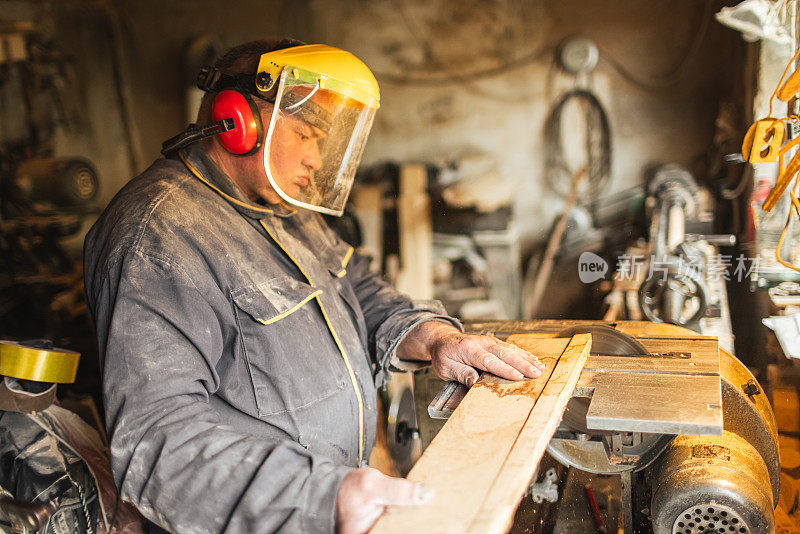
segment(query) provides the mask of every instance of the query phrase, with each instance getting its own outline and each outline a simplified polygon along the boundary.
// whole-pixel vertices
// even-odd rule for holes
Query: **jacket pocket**
[[[264,325],[270,325],[290,315],[321,293],[321,290],[302,282],[289,277],[278,277],[266,282],[239,289],[232,294],[235,304],[257,321]]]
[[[313,300],[321,290],[287,276],[280,276],[263,283],[250,285],[231,292],[241,339],[241,346],[253,386],[259,416],[266,416],[305,408],[333,395],[345,386],[338,361],[341,357]]]

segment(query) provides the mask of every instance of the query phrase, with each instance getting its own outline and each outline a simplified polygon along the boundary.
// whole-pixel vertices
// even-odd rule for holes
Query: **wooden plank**
[[[423,164],[403,164],[400,170],[399,197],[397,202],[399,231],[400,261],[401,266],[397,281],[397,290],[418,299],[433,299],[433,275],[432,271],[433,259],[433,235],[430,202],[427,192],[427,170]]]
[[[574,336],[560,358],[552,374],[543,389],[509,454],[468,530],[469,533],[478,534],[506,532],[511,526],[515,511],[527,489],[550,440],[558,427],[569,400],[591,349],[591,336],[587,334]]]
[[[632,320],[636,321],[640,321],[644,318],[639,305],[638,295],[638,291],[633,290],[625,291],[625,300],[627,308],[628,313],[628,317]]]
[[[608,305],[608,308],[603,317],[603,321],[612,321],[617,320],[624,306],[623,294],[621,290],[617,289],[609,293],[604,299],[604,304]]]
[[[361,226],[363,239],[359,252],[365,253],[373,257],[369,268],[373,272],[381,272],[383,261],[382,255],[383,251],[383,189],[381,184],[359,184],[352,190],[350,198],[355,213]]]
[[[465,532],[473,515],[464,512],[478,509],[506,459],[533,407],[537,396],[544,386],[569,341],[563,338],[529,339],[524,335],[514,336],[513,342],[537,354],[546,367],[543,375],[537,379],[512,382],[485,373],[470,391],[410,472],[407,478],[424,484],[436,492],[432,502],[424,507],[390,508],[376,524],[371,532],[378,534],[404,534],[410,532],[442,533]]]

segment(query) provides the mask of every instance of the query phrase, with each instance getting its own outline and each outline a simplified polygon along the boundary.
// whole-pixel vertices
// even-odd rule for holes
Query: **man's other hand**
[[[336,524],[338,534],[360,534],[368,532],[383,512],[386,506],[415,506],[427,503],[433,498],[433,492],[420,484],[400,478],[389,477],[372,468],[360,468],[352,471],[346,475],[341,484],[337,495],[336,510]]]
[[[425,359],[429,358],[436,373],[444,380],[456,380],[470,387],[479,379],[478,370],[484,370],[506,379],[517,380],[540,377],[545,365],[533,354],[515,345],[504,342],[492,336],[464,334],[451,325],[440,322],[426,322],[416,327],[398,347],[398,356],[402,359]]]

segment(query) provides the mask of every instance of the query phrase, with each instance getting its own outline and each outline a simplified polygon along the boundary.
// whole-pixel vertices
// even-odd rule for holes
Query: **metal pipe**
[[[673,203],[669,208],[667,214],[666,244],[668,253],[672,251],[685,240],[685,213],[683,205],[679,203]]]

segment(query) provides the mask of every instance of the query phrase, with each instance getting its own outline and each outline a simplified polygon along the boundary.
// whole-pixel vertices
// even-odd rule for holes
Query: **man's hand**
[[[418,326],[406,337],[398,348],[398,358],[409,360],[425,360],[429,358],[436,373],[444,380],[456,380],[470,387],[480,378],[477,370],[484,370],[506,379],[515,380],[539,377],[544,369],[544,365],[532,354],[514,345],[490,336],[464,334],[451,325],[440,322],[427,322]]]
[[[412,506],[425,504],[433,498],[433,492],[420,484],[399,478],[389,477],[372,468],[358,468],[345,475],[338,492],[336,506],[336,524],[338,534],[360,534],[368,532],[387,506]]]

